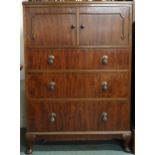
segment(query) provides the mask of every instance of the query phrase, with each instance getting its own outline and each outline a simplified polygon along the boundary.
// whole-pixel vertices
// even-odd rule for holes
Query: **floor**
[[[33,151],[33,155],[132,155],[134,154],[124,152],[120,141],[113,140],[113,141],[94,142],[64,142],[46,143],[40,142],[34,145]],[[25,148],[24,131],[22,131],[21,134],[21,140],[20,155],[25,155]]]

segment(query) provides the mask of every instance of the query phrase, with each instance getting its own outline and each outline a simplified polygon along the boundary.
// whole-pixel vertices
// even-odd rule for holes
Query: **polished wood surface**
[[[23,2],[24,20],[24,32],[25,68],[27,107],[27,131],[26,135],[27,143],[27,153],[32,153],[32,145],[35,141],[40,139],[51,140],[98,140],[118,138],[124,141],[125,150],[129,151],[130,142],[132,137],[130,129],[131,84],[132,40],[132,2],[60,2],[56,3],[40,2]]]
[[[46,102],[48,101],[31,101],[30,99],[29,104],[29,110],[28,117],[30,121],[29,122],[29,131],[43,132],[54,131],[121,131],[125,131],[129,130],[129,121],[130,123],[129,114],[129,105],[127,102],[123,101],[97,101],[99,102],[75,101],[65,102],[61,101],[61,102],[52,101]],[[102,112],[107,112],[108,116],[107,115],[108,119],[107,121],[103,121],[101,116]],[[51,122],[51,114],[53,111],[56,115],[55,122]]]
[[[125,72],[121,73],[95,73],[95,74],[91,72],[92,73],[65,73],[61,72],[63,73],[54,73],[50,74],[46,73],[34,74],[29,74],[28,77],[28,81],[32,81],[28,85],[28,97],[35,98],[37,97],[42,98],[46,98],[44,97],[51,98],[55,97],[62,98],[79,98],[100,97],[112,97],[110,98],[117,97],[128,97],[128,92],[129,86],[128,79],[129,81],[128,73]],[[102,90],[102,82],[104,82],[105,80],[108,84],[108,88],[106,91]],[[51,81],[55,82],[55,88],[52,92],[49,88],[50,82],[53,82]]]
[[[120,8],[116,7],[81,7],[80,10],[80,26],[84,25],[84,29],[80,27],[80,45],[120,45],[124,44],[127,45],[129,40],[129,35],[128,37],[129,29],[129,22],[128,18],[129,8],[127,7]]]
[[[130,24],[130,20],[129,15],[130,7],[128,6],[118,7],[114,6],[108,7],[103,7],[99,6],[93,7],[81,7],[77,8],[72,6],[70,8],[56,7],[50,6],[52,7],[43,7],[33,8],[25,8],[26,26],[26,33],[28,34],[26,38],[27,44],[25,44],[29,47],[55,47],[72,46],[70,47],[79,46],[98,46],[107,45],[112,46],[110,45],[116,46],[121,45],[128,46],[130,39],[129,30]]]
[[[128,69],[129,67],[129,50],[125,49],[64,49],[30,49],[27,53],[27,57],[28,69],[31,70],[49,70],[62,69],[60,70],[67,69]],[[53,64],[49,64],[48,60],[50,56],[54,56],[54,60]],[[108,62],[105,64],[102,62],[103,56],[107,56]]]
[[[26,8],[25,14],[26,18],[26,28],[27,26],[26,33],[28,34],[26,38],[27,44],[27,46],[49,46],[47,45],[55,46],[59,45],[63,46],[64,45],[69,45],[74,46],[76,42],[76,31],[75,27],[73,30],[72,26],[76,26],[76,8],[62,8],[58,7],[56,8],[51,6],[49,9],[49,7],[45,8]]]

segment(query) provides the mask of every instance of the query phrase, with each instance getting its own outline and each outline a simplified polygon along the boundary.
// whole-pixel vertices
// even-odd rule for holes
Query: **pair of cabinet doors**
[[[49,46],[60,47],[60,46],[64,47],[69,46],[69,47],[76,46],[128,46],[130,42],[130,25],[129,25],[131,17],[130,16],[130,8],[125,6],[120,7],[116,6],[106,7],[102,6],[98,7],[99,6],[93,7],[89,6],[85,7],[86,6],[76,7],[55,7],[51,6],[49,7],[25,8],[28,10],[25,12],[26,22],[26,34],[28,33],[26,40],[28,46],[33,47],[45,47]]]

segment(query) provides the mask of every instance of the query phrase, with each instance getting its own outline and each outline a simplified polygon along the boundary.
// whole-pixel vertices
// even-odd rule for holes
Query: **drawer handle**
[[[56,83],[52,81],[52,82],[49,83],[49,89],[50,91],[54,91],[56,87]]]
[[[103,112],[102,111],[101,116],[102,121],[106,122],[108,119],[108,113],[107,112]]]
[[[104,65],[108,63],[108,56],[106,55],[104,55],[101,60],[102,61],[102,65],[103,63]]]
[[[107,81],[103,81],[101,85],[102,89],[102,91],[107,91],[108,89],[108,82]]]
[[[85,25],[81,24],[83,25],[80,25],[80,28],[83,29],[85,28]]]
[[[56,118],[56,113],[53,113],[52,111],[50,120],[53,124],[55,122]]]
[[[71,25],[71,29],[75,29],[77,27],[75,25]]]
[[[55,57],[52,55],[51,54],[48,58],[48,64],[54,64]]]

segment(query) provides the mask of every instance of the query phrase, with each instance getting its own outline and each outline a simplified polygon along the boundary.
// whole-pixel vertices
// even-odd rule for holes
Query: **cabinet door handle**
[[[107,81],[103,81],[101,84],[102,91],[107,91],[108,89],[108,82]]]
[[[83,29],[85,28],[85,25],[81,24],[83,25],[80,25],[80,28]]]
[[[103,122],[106,122],[108,119],[108,113],[106,112],[102,112],[101,114],[101,118]]]
[[[108,57],[109,56],[105,55],[101,57],[103,58],[101,60],[102,64],[105,64],[103,65],[108,64]]]
[[[49,83],[49,89],[50,91],[54,91],[56,87],[56,83],[52,81]]]
[[[77,27],[75,25],[71,25],[71,29],[75,29]]]
[[[54,123],[56,119],[56,113],[53,112],[51,113],[50,122]]]
[[[54,64],[55,57],[52,55],[51,54],[48,58],[48,64]]]

